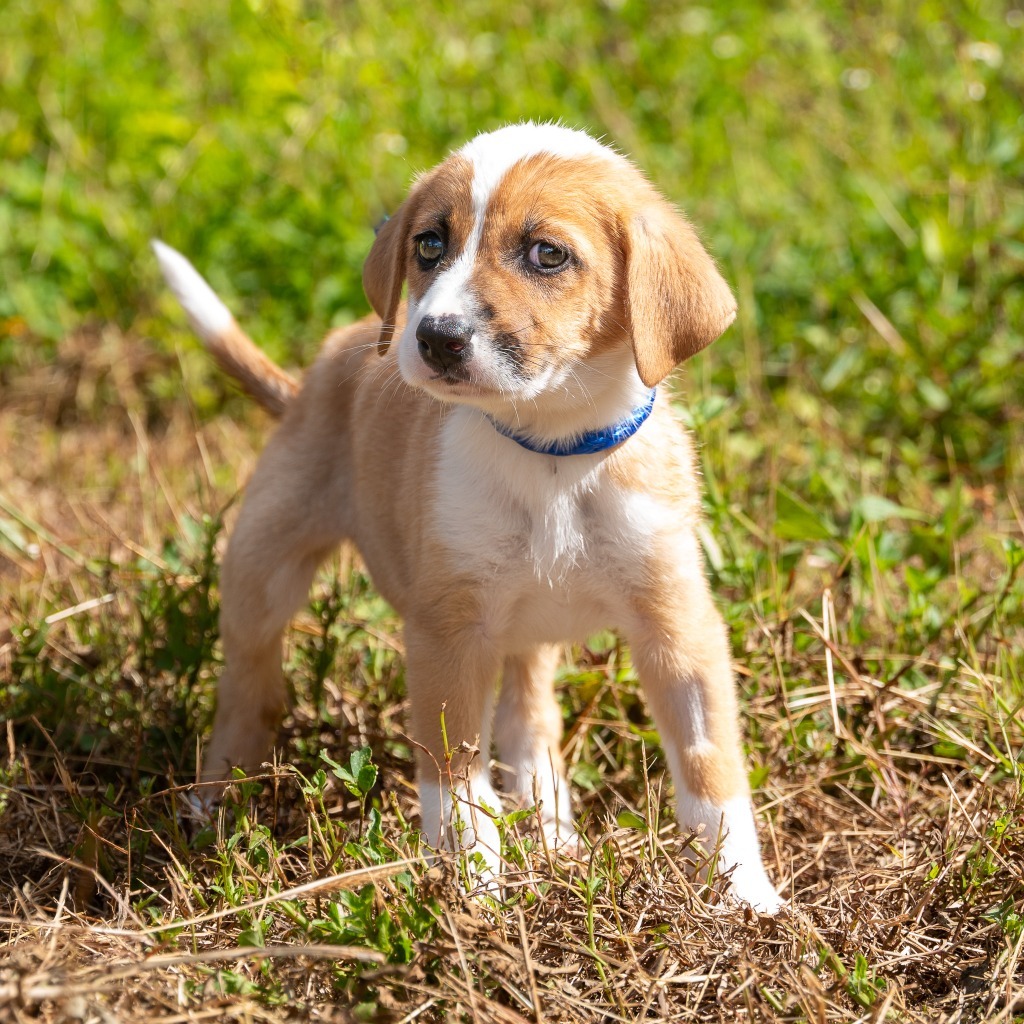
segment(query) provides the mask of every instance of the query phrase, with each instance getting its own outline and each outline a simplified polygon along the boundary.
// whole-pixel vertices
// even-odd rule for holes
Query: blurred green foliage
[[[810,424],[828,423],[847,437],[911,439],[915,449],[1011,479],[1022,430],[1024,329],[1024,8],[997,2],[719,4],[462,0],[455,3],[168,0],[5,0],[0,65],[0,368],[52,355],[56,341],[85,322],[105,321],[169,344],[182,324],[161,287],[146,241],[158,235],[189,254],[272,356],[305,363],[325,328],[365,313],[359,273],[376,222],[400,201],[412,177],[478,131],[522,118],[557,119],[603,134],[635,159],[698,222],[741,299],[740,323],[716,349],[704,374],[718,392],[773,399]]]

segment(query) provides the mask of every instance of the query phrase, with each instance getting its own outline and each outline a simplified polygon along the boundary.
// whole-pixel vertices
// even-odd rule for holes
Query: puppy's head
[[[581,363],[617,348],[629,347],[639,376],[648,387],[660,381],[679,363],[715,340],[735,318],[735,299],[690,225],[627,160],[583,133],[552,125],[521,124],[481,135],[418,180],[405,202],[379,233],[364,267],[364,290],[382,321],[380,340],[382,352],[390,345],[404,281],[408,283],[408,318],[397,347],[402,377],[441,399],[488,406],[533,399],[552,389],[569,390]]]

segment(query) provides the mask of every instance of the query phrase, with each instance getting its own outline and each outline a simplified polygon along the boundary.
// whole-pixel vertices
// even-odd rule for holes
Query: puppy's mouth
[[[439,370],[435,369],[423,383],[434,394],[449,397],[511,398],[517,395],[522,388],[524,383],[518,374],[506,367],[481,366],[474,359]]]
[[[494,389],[471,378],[465,373],[449,373],[439,374],[426,379],[422,384],[423,389],[442,401],[452,401],[476,399],[487,399],[493,397],[496,393]]]
[[[436,372],[429,378],[432,383],[439,383],[445,385],[452,386],[464,384],[473,384],[469,369],[465,364],[458,364]]]
[[[466,401],[474,405],[485,403],[488,409],[521,399],[527,400],[536,396],[551,376],[551,367],[537,355],[530,359],[528,348],[517,335],[505,334],[492,335],[468,320],[448,315],[423,318],[400,342],[400,364],[407,383],[422,389],[441,401],[454,402]]]

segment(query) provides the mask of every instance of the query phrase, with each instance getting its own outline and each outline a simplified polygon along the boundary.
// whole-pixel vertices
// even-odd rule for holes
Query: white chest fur
[[[558,457],[535,454],[499,434],[478,411],[461,407],[453,411],[444,425],[433,502],[433,522],[438,524],[437,536],[452,554],[455,567],[493,585],[493,624],[514,644],[521,632],[523,641],[574,639],[596,629],[615,625],[624,588],[634,586],[640,573],[636,554],[648,549],[652,537],[665,528],[671,513],[648,497],[621,488],[606,471],[604,455]]]

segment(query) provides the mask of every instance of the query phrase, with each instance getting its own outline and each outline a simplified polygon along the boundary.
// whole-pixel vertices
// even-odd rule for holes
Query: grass
[[[881,5],[868,15],[825,2],[769,11],[758,5],[461,5],[234,3],[11,2],[0,61],[0,709],[0,1020],[597,1020],[984,1021],[1024,1019],[1024,722],[1023,210],[1022,11],[1007,4]],[[342,551],[292,628],[286,657],[294,702],[272,770],[243,783],[211,828],[182,821],[178,803],[210,720],[217,659],[217,559],[269,423],[216,377],[160,285],[145,241],[159,234],[191,255],[275,358],[304,365],[324,328],[364,313],[359,269],[376,220],[399,201],[411,175],[478,130],[522,117],[559,118],[607,133],[701,224],[740,300],[739,324],[680,376],[679,407],[700,440],[706,495],[705,555],[732,638],[768,869],[793,903],[792,913],[770,921],[727,909],[727,878],[699,891],[677,869],[688,837],[676,833],[661,753],[624,647],[606,635],[568,652],[558,683],[586,856],[569,862],[532,845],[526,820],[505,822],[513,873],[502,901],[461,896],[456,862],[426,863],[419,847],[398,623],[350,554]]]

